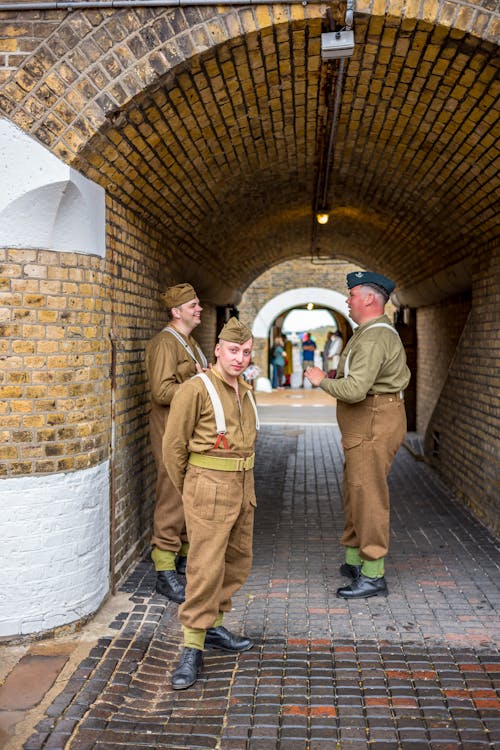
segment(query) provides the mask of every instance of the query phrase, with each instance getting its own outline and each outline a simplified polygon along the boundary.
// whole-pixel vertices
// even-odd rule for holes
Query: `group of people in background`
[[[280,389],[291,386],[291,376],[293,372],[293,346],[291,340],[284,335],[275,337],[271,350],[270,357],[272,369],[272,389]],[[323,367],[329,378],[334,378],[335,376],[343,347],[343,339],[341,333],[337,330],[327,332],[324,348],[321,354]],[[316,343],[309,332],[305,332],[301,339],[300,356],[302,372],[301,387],[305,384],[305,373],[308,368],[314,366],[317,347]]]

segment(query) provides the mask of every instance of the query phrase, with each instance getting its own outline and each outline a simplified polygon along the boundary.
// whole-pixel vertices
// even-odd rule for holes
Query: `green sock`
[[[223,617],[223,612],[219,612],[219,613],[213,626],[214,627],[219,627],[222,625]]]
[[[151,557],[154,563],[156,572],[171,570],[175,570],[176,568],[175,563],[176,553],[168,550],[162,550],[154,546],[151,553]]]
[[[184,640],[184,647],[189,648],[194,648],[199,650],[203,650],[205,641],[206,629],[192,628],[182,625],[183,636]]]
[[[186,557],[187,557],[189,548],[189,542],[184,542],[181,544],[181,548],[179,552],[179,556]]]
[[[350,565],[358,566],[362,565],[363,561],[360,556],[359,551],[359,547],[345,547],[345,562]]]
[[[364,576],[371,578],[378,578],[384,576],[384,558],[380,558],[372,561],[363,561],[361,571]]]

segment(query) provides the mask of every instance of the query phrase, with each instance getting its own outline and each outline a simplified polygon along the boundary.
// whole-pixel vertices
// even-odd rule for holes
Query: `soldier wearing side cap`
[[[156,591],[177,603],[184,601],[184,581],[179,576],[185,573],[188,544],[181,496],[170,480],[163,463],[162,452],[162,442],[172,399],[180,384],[207,367],[206,358],[191,333],[201,322],[201,308],[195,289],[189,283],[182,283],[168,288],[162,295],[169,321],[167,326],[147,344],[145,359],[151,394],[150,431],[151,446],[157,469],[156,498],[153,524],[152,551],[151,555],[157,572]]]
[[[343,483],[344,511],[344,529],[340,543],[345,547],[345,563],[340,567],[341,574],[352,579],[351,584],[337,589],[337,595],[348,600],[388,594],[383,561],[388,551],[390,530],[389,520],[390,508],[387,478],[393,460],[406,434],[406,418],[403,393],[410,379],[404,348],[397,332],[384,312],[385,305],[396,284],[383,275],[365,271],[347,274],[349,294],[347,302],[351,318],[358,326],[341,355],[335,380],[329,379],[318,367],[306,370],[306,376],[314,386],[318,386],[337,399],[337,417],[342,436],[345,461]]]
[[[231,597],[244,583],[251,568],[254,509],[256,505],[253,474],[254,452],[258,417],[250,386],[243,380],[242,373],[249,366],[252,350],[252,335],[250,330],[233,316],[224,326],[215,349],[216,363],[209,371],[184,383],[175,394],[163,443],[163,454],[165,465],[174,485],[182,496],[190,546],[187,564],[186,598],[178,613],[184,636],[184,646],[179,663],[172,676],[173,689],[187,689],[195,683],[203,669],[203,648],[216,648],[231,652],[241,652],[250,649],[253,644],[249,638],[233,634],[222,625],[223,613],[231,611]]]

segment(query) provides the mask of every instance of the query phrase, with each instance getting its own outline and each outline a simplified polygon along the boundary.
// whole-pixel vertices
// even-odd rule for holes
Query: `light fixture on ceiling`
[[[319,224],[324,225],[328,223],[329,219],[329,212],[325,209],[321,209],[317,211],[316,215],[316,219]]]
[[[354,49],[354,32],[350,29],[345,29],[337,31],[321,33],[321,56],[323,60],[344,58],[352,56]]]
[[[310,311],[314,309],[314,303],[310,302],[308,302],[306,307],[308,311],[309,310]]]

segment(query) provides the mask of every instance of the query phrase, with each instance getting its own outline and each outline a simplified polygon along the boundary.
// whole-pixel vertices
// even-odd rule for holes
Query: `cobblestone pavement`
[[[204,676],[189,691],[171,691],[170,676],[182,646],[175,605],[154,594],[154,571],[148,559],[139,564],[124,586],[134,605],[111,623],[117,636],[103,638],[73,674],[23,749],[118,750],[142,749],[253,750],[428,750],[484,749],[500,747],[499,556],[494,539],[450,495],[427,464],[402,447],[390,477],[392,500],[392,544],[386,567],[390,596],[349,603],[335,597],[336,588],[346,581],[337,572],[343,556],[337,542],[342,528],[341,493],[342,456],[337,427],[265,425],[258,439],[257,482],[258,507],[252,572],[246,585],[237,595],[233,612],[225,618],[225,626],[255,638],[254,650],[236,656],[206,651]]]

